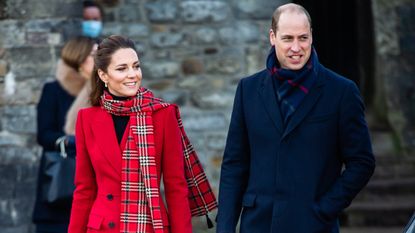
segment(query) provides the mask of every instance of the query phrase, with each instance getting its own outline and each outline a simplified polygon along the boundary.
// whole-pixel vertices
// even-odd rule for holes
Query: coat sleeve
[[[364,106],[357,86],[354,83],[350,82],[344,93],[340,104],[339,129],[339,134],[340,154],[344,164],[345,168],[341,175],[328,192],[323,195],[318,202],[318,210],[323,217],[330,221],[338,216],[341,211],[348,206],[361,189],[365,186],[374,172],[375,164],[375,159],[372,152],[370,137],[364,114]]]
[[[76,159],[75,182],[75,189],[74,193],[69,226],[68,233],[83,233],[87,232],[87,225],[91,208],[96,197],[97,189],[95,174],[90,159],[87,149],[84,130],[86,126],[83,121],[83,110],[81,110],[78,115],[76,126]]]
[[[244,115],[243,94],[243,80],[239,82],[236,92],[232,114],[227,139],[221,170],[219,194],[219,203],[217,219],[217,233],[234,233],[240,214],[242,201],[242,197],[247,185],[249,169],[249,145]]]
[[[181,139],[181,133],[176,116],[175,109],[174,107],[169,107],[165,119],[164,127],[163,154],[162,158],[163,178],[165,190],[165,194],[168,211],[171,233],[191,233],[192,231],[191,214],[188,199],[188,188],[185,176],[183,150]]]
[[[40,145],[46,150],[55,150],[55,143],[58,138],[64,135],[63,129],[59,128],[58,117],[58,105],[56,91],[51,83],[48,83],[44,85],[42,92],[41,97],[37,106],[37,140]]]

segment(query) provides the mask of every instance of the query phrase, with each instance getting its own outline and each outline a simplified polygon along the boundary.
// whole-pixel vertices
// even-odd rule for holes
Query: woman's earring
[[[107,88],[108,87],[107,82],[104,82],[105,87]]]

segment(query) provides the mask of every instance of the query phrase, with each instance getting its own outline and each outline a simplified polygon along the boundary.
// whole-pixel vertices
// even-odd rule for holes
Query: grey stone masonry
[[[402,148],[406,154],[415,155],[415,126],[414,122],[415,116],[415,110],[414,106],[415,100],[415,67],[413,61],[415,58],[415,46],[413,42],[415,37],[415,28],[413,23],[415,19],[415,2],[403,0],[389,2],[377,0],[373,1],[373,5],[375,14],[375,33],[377,33],[376,42],[377,51],[376,58],[376,75],[379,80],[378,85],[378,89],[384,96],[388,110],[387,115],[390,124],[398,136],[401,143]]]
[[[283,1],[271,1],[261,0],[259,6],[253,1],[232,1],[174,0],[170,1],[152,0],[125,0],[111,5],[102,4],[105,13],[103,36],[118,34],[127,36],[135,41],[142,65],[143,77],[143,85],[154,91],[155,95],[180,106],[185,128],[197,151],[215,192],[218,190],[220,167],[234,95],[236,84],[239,79],[259,70],[264,66],[264,61],[269,45],[267,41],[269,20],[273,9]],[[68,38],[80,34],[81,12],[82,6],[79,0],[34,1],[30,0],[3,0],[0,4],[0,90],[0,183],[9,188],[0,194],[0,201],[3,207],[0,211],[0,228],[2,232],[33,232],[34,227],[30,222],[36,182],[36,174],[41,150],[36,141],[36,108],[44,83],[54,79],[55,66],[63,44]],[[204,220],[195,220],[194,232],[203,232],[206,228]],[[269,9],[261,9],[264,3]]]
[[[281,0],[142,0],[97,0],[104,3],[113,2],[117,4],[103,4],[104,13],[104,24],[103,37],[113,34],[121,34],[129,37],[135,41],[142,66],[143,85],[153,91],[155,95],[180,106],[184,127],[199,156],[214,190],[218,193],[220,171],[236,86],[239,80],[264,68],[266,56],[270,47],[268,39],[272,13],[277,6],[291,1]],[[81,32],[82,0],[0,0],[0,185],[4,187],[0,193],[0,233],[32,233],[34,228],[31,222],[37,171],[41,150],[36,141],[36,108],[44,83],[54,79],[55,66],[64,42]],[[374,0],[375,22],[377,53],[377,72],[387,96],[390,119],[406,148],[414,148],[414,124],[415,114],[413,104],[415,100],[414,61],[414,31],[411,22],[414,22],[414,3],[409,0],[390,1]],[[214,232],[214,229],[207,230],[204,218],[194,219],[194,233]],[[209,216],[214,220],[216,212]]]
[[[67,39],[80,33],[80,21],[82,5],[80,0],[56,0],[52,1],[42,0],[37,1],[27,0],[1,0],[0,5],[0,123],[0,184],[3,188],[0,194],[0,228],[2,233],[32,233],[34,228],[31,222],[39,160],[41,151],[36,142],[36,105],[39,100],[40,93],[45,82],[54,78],[54,68],[62,46]]]

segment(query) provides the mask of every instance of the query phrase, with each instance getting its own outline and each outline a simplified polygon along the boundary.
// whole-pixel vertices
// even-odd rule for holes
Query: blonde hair
[[[76,70],[79,70],[80,65],[83,63],[90,54],[95,43],[95,41],[91,38],[83,36],[79,36],[72,39],[71,39],[67,42],[65,44],[61,51],[61,59],[69,66]]]

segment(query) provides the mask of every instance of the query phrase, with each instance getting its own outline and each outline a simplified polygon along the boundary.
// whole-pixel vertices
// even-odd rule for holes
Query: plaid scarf
[[[309,60],[303,68],[295,71],[281,68],[275,54],[275,48],[273,45],[267,58],[267,69],[274,78],[273,80],[276,85],[276,92],[279,103],[282,116],[284,120],[284,124],[287,124],[290,117],[296,110],[315,82],[317,77],[318,58],[315,49],[313,49]]]
[[[155,98],[150,90],[141,87],[135,97],[124,101],[113,100],[112,96],[106,92],[101,96],[101,107],[111,114],[125,116],[130,116],[130,124],[126,146],[122,154],[121,191],[121,201],[120,232],[125,233],[148,233],[152,232],[157,233],[163,233],[163,225],[160,204],[162,200],[159,195],[159,188],[155,158],[154,134],[152,116],[153,112],[164,108],[170,105],[157,98]],[[198,216],[207,215],[207,213],[217,207],[216,199],[197,156],[184,130],[178,107],[174,105],[176,108],[176,115],[181,133],[182,140],[185,171],[189,192],[188,198],[192,216]]]

